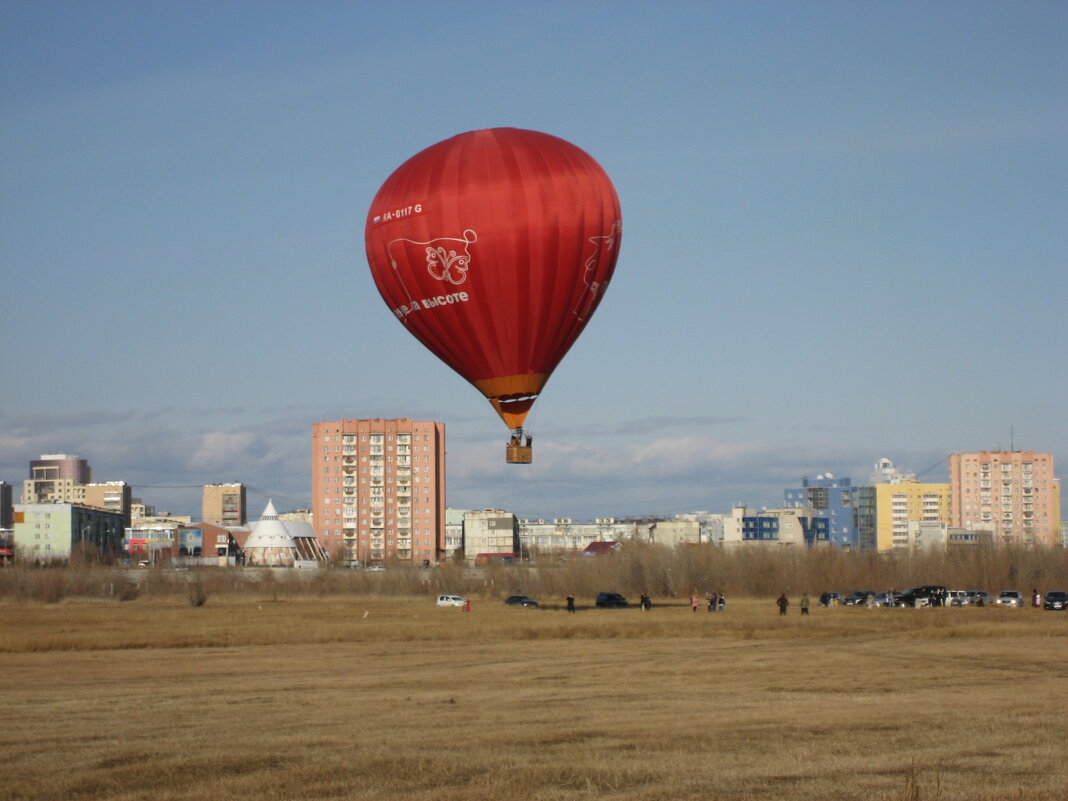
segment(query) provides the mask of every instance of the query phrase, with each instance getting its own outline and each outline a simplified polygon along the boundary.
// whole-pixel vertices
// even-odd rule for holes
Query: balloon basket
[[[509,444],[506,448],[506,462],[510,464],[530,464],[532,461],[532,446],[514,445]]]

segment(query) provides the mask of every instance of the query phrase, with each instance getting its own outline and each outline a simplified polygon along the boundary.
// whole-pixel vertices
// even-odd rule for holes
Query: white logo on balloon
[[[400,242],[425,248],[424,252],[428,273],[437,280],[459,285],[465,282],[472,257],[468,247],[477,241],[477,235],[475,231],[468,229],[463,232],[462,238],[448,237],[438,238],[427,241],[419,241],[403,238],[391,240],[387,245],[392,268],[397,271],[397,263],[392,251],[393,245]],[[456,243],[454,246],[448,243]]]
[[[586,287],[579,299],[578,306],[573,312],[581,321],[591,315],[608,285],[607,281],[598,282],[591,280],[602,257],[610,254],[614,251],[621,228],[621,220],[617,220],[612,226],[608,234],[590,237],[588,241],[593,247],[592,253],[588,256],[584,263],[584,272],[582,280]]]

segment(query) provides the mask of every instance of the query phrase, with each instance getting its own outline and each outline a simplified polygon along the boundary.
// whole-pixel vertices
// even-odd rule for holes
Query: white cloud
[[[215,469],[249,460],[250,451],[256,440],[255,436],[249,432],[230,432],[216,431],[203,434],[200,439],[200,447],[189,457],[188,464],[189,468]]]

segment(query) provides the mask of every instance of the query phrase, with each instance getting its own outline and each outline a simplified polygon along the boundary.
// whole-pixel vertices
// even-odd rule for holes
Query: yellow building
[[[950,523],[950,485],[941,483],[935,484],[911,481],[895,484],[878,484],[874,486],[876,497],[876,546],[878,551],[907,550],[914,546],[910,536],[910,523],[937,522],[946,524]]]
[[[74,502],[79,502],[95,507],[122,514],[126,525],[130,524],[132,500],[132,486],[123,481],[110,481],[99,483],[90,483],[81,487],[80,497],[74,495]]]

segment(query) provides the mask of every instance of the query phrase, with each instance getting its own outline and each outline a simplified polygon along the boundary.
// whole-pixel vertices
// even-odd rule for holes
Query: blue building
[[[858,487],[853,487],[850,478],[835,478],[831,473],[818,475],[815,479],[803,478],[801,488],[789,488],[784,491],[784,506],[788,508],[814,508],[818,515],[829,520],[829,536],[827,541],[833,546],[857,549],[861,546],[861,534],[858,522],[858,509],[861,499]]]
[[[829,542],[830,521],[825,517],[812,517],[788,514],[784,517],[784,512],[772,510],[757,514],[742,516],[742,542],[765,541],[776,542],[795,541],[796,531],[784,537],[784,523],[788,524],[795,519],[800,527],[804,544],[808,546]]]

